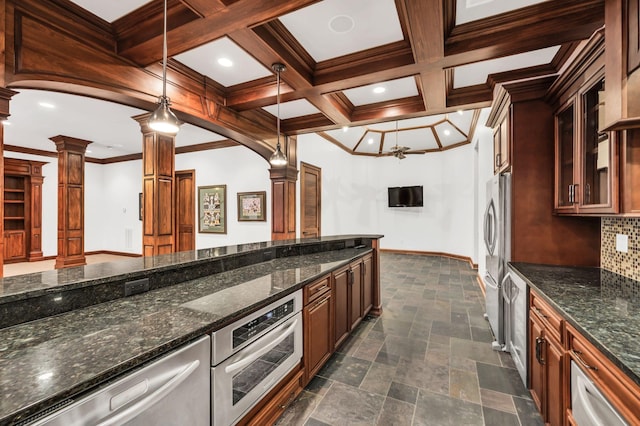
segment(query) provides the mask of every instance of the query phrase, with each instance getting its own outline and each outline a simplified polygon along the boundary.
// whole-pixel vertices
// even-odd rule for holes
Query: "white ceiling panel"
[[[108,22],[112,22],[121,17],[135,10],[145,4],[151,2],[148,0],[107,0],[72,0],[72,2],[80,6],[98,16]]]
[[[513,70],[550,63],[560,46],[551,47],[525,53],[470,64],[457,67],[454,70],[454,88],[465,87],[485,83],[489,74],[493,74],[501,72]]]
[[[297,100],[286,102],[280,104],[280,118],[281,120],[315,114],[320,112],[318,109],[305,99]],[[264,106],[263,109],[275,116],[277,116],[277,105]]]
[[[407,77],[405,78],[397,79],[351,89],[343,91],[344,94],[354,106],[358,106],[415,96],[419,95],[414,77]],[[375,92],[382,87],[385,91]]]
[[[275,76],[273,72],[265,67],[233,42],[228,37],[223,37],[214,41],[175,56],[172,58],[178,61],[198,72],[209,77],[215,81],[226,87],[266,77],[273,75],[275,80]],[[218,61],[222,59],[227,59],[232,65],[230,66],[222,66]]]
[[[366,130],[366,128],[362,127],[356,127],[352,128],[348,128],[346,131],[341,129],[332,130],[325,132],[330,136],[342,144],[350,149],[352,149],[362,137]]]
[[[376,7],[372,7],[372,0],[325,0],[281,17],[279,19],[310,55],[318,62],[402,40],[403,36],[394,0],[374,0]]]
[[[531,5],[544,2],[549,0],[456,0],[456,25],[481,19],[502,13],[522,8]]]
[[[148,111],[96,99],[54,92],[24,89],[12,98],[11,105],[12,113],[8,120],[10,124],[4,127],[5,134],[4,138],[5,144],[55,152],[55,145],[49,138],[59,135],[67,136],[91,141],[87,148],[87,156],[95,158],[106,158],[142,152],[142,135],[139,124],[132,117]],[[176,146],[184,146],[226,139],[218,134],[184,123],[176,137]]]
[[[380,145],[380,142],[382,137],[382,133],[378,132],[372,132],[370,131],[366,133],[365,137],[360,144],[356,150],[356,152],[363,153],[379,154]]]
[[[435,126],[436,132],[441,143],[444,147],[452,145],[456,143],[464,142],[468,138],[462,134],[453,126],[450,123],[446,122]]]
[[[434,149],[438,147],[431,128],[422,128],[418,129],[399,131],[397,145],[404,146],[410,147],[411,150],[415,150]],[[395,137],[395,132],[386,134],[390,144],[385,144],[385,149],[389,150],[389,147],[396,144]]]
[[[473,116],[473,110],[467,110],[465,111],[460,111],[455,113],[451,113],[447,115],[448,120],[452,122],[455,126],[468,135],[470,132]]]

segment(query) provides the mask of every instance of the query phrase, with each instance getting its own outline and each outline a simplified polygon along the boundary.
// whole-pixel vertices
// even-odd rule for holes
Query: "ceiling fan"
[[[398,143],[398,122],[396,119],[395,140],[395,145],[390,148],[389,150],[390,154],[399,159],[403,159],[406,158],[405,152],[406,153],[411,149],[408,147],[404,146],[400,146]]]

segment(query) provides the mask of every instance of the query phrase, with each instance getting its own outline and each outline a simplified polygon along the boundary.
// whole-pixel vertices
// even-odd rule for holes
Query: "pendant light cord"
[[[166,77],[167,59],[167,0],[164,0],[163,27],[163,98],[167,99],[166,98],[166,81],[167,75]]]
[[[280,69],[278,69],[277,72],[277,145],[280,146],[280,73]]]

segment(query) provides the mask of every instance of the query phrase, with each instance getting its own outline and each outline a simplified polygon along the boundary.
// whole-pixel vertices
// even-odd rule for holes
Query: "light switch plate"
[[[628,251],[628,236],[623,234],[616,234],[616,250],[620,252],[627,253]]]

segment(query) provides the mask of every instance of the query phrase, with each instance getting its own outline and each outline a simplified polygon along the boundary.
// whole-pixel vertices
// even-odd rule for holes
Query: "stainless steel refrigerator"
[[[510,245],[511,191],[511,174],[499,174],[492,177],[487,183],[487,204],[484,219],[484,239],[486,250],[486,273],[484,279],[486,291],[485,307],[487,311],[485,315],[488,320],[495,339],[492,345],[493,349],[507,351],[505,331],[505,325],[509,320],[503,297],[503,284],[507,271],[507,263],[510,259]]]

